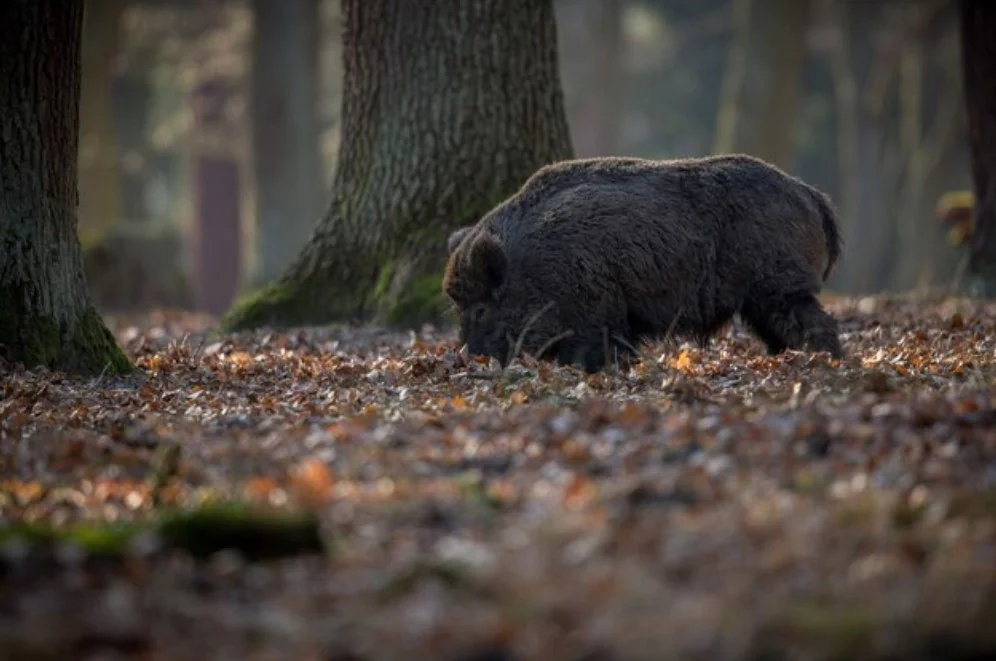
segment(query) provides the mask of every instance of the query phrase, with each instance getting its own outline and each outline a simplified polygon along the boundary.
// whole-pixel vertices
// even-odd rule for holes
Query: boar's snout
[[[487,356],[496,358],[503,367],[507,364],[509,347],[504,325],[498,322],[493,305],[485,303],[479,303],[469,307],[464,313],[461,325],[461,343],[466,344],[468,354],[476,356]]]

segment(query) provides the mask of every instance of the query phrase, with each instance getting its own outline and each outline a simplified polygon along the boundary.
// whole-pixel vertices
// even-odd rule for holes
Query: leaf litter
[[[54,373],[6,368],[0,394],[0,657],[14,659],[120,658],[355,659],[814,659],[977,658],[996,650],[996,494],[996,304],[958,300],[908,301],[881,299],[833,300],[848,355],[842,362],[798,351],[772,356],[736,326],[706,348],[674,342],[641,348],[640,360],[595,375],[523,357],[504,370],[458,353],[452,333],[429,328],[410,334],[363,328],[319,328],[215,337],[210,318],[172,312],[109,320],[120,343],[141,369],[133,378],[78,380]]]

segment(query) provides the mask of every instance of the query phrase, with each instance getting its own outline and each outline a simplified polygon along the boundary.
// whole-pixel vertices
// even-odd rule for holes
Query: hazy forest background
[[[619,155],[670,158],[741,150],[767,159],[830,193],[838,206],[846,240],[845,254],[827,286],[832,292],[854,294],[948,288],[957,280],[963,249],[935,211],[944,192],[971,189],[955,3],[933,0],[838,2],[827,0],[559,0],[555,1],[561,76],[576,156]],[[273,0],[88,0],[84,30],[80,152],[80,231],[89,288],[104,313],[166,306],[222,314],[239,293],[277,277],[304,244],[326,207],[338,150],[342,73],[340,0],[293,0],[294,10],[274,12]]]

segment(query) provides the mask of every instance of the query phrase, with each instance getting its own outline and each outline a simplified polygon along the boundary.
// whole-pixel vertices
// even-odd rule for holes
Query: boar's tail
[[[838,226],[835,209],[829,197],[820,191],[813,189],[814,197],[822,222],[822,226],[825,237],[828,254],[827,264],[823,273],[823,280],[826,281],[839,258],[842,250],[843,239]]]

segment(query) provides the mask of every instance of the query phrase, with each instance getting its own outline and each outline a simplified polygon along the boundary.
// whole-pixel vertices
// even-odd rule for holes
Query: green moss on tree
[[[345,318],[362,319],[355,311],[363,309],[373,310],[372,320],[394,327],[413,327],[427,321],[439,321],[449,308],[441,287],[442,272],[421,276],[403,287],[396,295],[389,292],[394,272],[388,265],[382,271],[376,282],[365,291],[343,292],[337,299],[339,304],[326,305],[316,310],[316,301],[328,301],[329,292],[318,293],[306,283],[276,282],[241,297],[224,317],[220,325],[221,332],[233,332],[267,326],[277,328],[336,322]]]
[[[0,289],[0,356],[11,363],[20,363],[29,368],[43,366],[53,370],[81,374],[97,374],[118,375],[130,373],[134,367],[118,346],[114,338],[92,305],[88,306],[83,316],[70,328],[61,327],[55,319],[43,316],[27,308],[23,297],[9,290]]]
[[[293,319],[300,316],[298,303],[299,297],[295,296],[294,286],[278,281],[239,297],[234,303],[221,322],[221,331],[232,332],[245,329],[271,325],[276,326],[293,324]]]
[[[282,328],[327,323],[356,316],[356,311],[362,308],[368,288],[347,287],[309,279],[285,278],[241,296],[233,305],[220,323],[220,331],[225,332],[234,332],[264,327]]]
[[[384,323],[390,326],[409,327],[414,326],[421,322],[439,320],[444,316],[448,307],[445,297],[441,289],[442,274],[422,276],[410,284],[408,288],[392,300],[388,301],[381,314]]]
[[[118,346],[111,332],[106,326],[94,307],[90,304],[82,320],[76,325],[74,334],[69,346],[55,364],[57,369],[61,365],[63,369],[79,372],[105,372],[111,375],[123,375],[133,371],[134,367]]]

